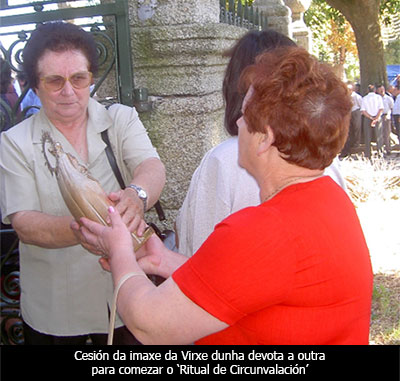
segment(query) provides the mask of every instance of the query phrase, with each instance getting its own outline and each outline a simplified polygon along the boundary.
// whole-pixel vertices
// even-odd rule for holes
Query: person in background
[[[349,134],[347,140],[343,149],[340,156],[345,157],[351,154],[353,148],[358,147],[360,143],[361,133],[361,113],[360,108],[361,110],[362,97],[355,91],[355,87],[353,83],[349,83],[348,86],[350,93],[351,91],[351,96],[353,104],[351,115],[349,130]]]
[[[42,104],[40,111],[2,134],[0,149],[0,165],[1,187],[0,197],[1,213],[4,223],[11,223],[19,238],[21,303],[21,312],[24,325],[25,344],[85,344],[89,336],[93,344],[103,344],[107,343],[108,321],[108,305],[113,293],[112,277],[100,269],[96,258],[86,249],[92,249],[85,241],[77,229],[73,230],[74,221],[62,197],[56,179],[46,166],[41,142],[43,131],[47,133],[84,166],[116,203],[116,207],[123,216],[124,222],[129,225],[137,218],[143,218],[144,212],[157,201],[165,182],[165,170],[134,108],[116,104],[107,109],[90,97],[90,86],[98,67],[96,45],[92,35],[74,24],[65,22],[52,22],[38,25],[25,46],[23,54],[23,69],[27,76],[29,86],[35,90]],[[121,171],[129,185],[122,191],[108,161],[101,133],[106,129]],[[133,343],[132,337],[118,320],[115,338],[115,344]],[[139,198],[138,189],[146,194]]]
[[[269,50],[282,46],[295,46],[294,42],[286,36],[271,29],[263,31],[249,31],[225,54],[230,57],[223,82],[223,94],[225,102],[225,114],[224,125],[227,132],[231,137],[206,153],[199,166],[193,174],[187,194],[177,216],[175,225],[177,250],[181,253],[189,256],[194,254],[213,230],[216,224],[229,215],[245,207],[258,205],[260,201],[259,186],[253,177],[244,169],[238,165],[238,129],[236,122],[241,115],[241,109],[244,95],[239,92],[238,87],[240,75],[246,67],[254,63],[256,56],[264,51]],[[325,170],[325,174],[330,176],[342,187],[346,189],[345,181],[340,172],[338,157]]]
[[[39,98],[36,94],[33,89],[29,88],[26,93],[21,102],[21,107],[24,117],[28,117],[38,112],[41,107],[41,103]],[[16,89],[19,97],[22,94],[28,85],[26,75],[21,71],[17,73]]]
[[[262,54],[243,73],[240,86],[246,94],[242,107],[242,115],[238,120],[239,164],[255,178],[260,188],[260,202],[258,206],[245,208],[231,215],[219,223],[197,252],[190,258],[167,249],[156,235],[135,255],[130,234],[116,210],[109,208],[111,225],[106,227],[82,217],[82,233],[88,242],[102,251],[101,263],[104,269],[111,270],[117,295],[118,311],[129,329],[145,344],[246,344],[291,345],[368,344],[370,320],[373,277],[369,253],[355,208],[345,191],[328,176],[324,176],[324,170],[340,152],[346,140],[352,103],[346,85],[334,75],[330,67],[319,62],[302,47],[282,47]],[[157,288],[144,273],[161,275],[167,279]],[[144,229],[143,222],[138,229]]]
[[[383,103],[382,124],[383,144],[385,148],[385,153],[390,155],[391,151],[390,135],[391,133],[391,116],[392,110],[394,103],[393,98],[386,93],[384,85],[379,85],[376,90],[377,94],[379,94],[382,98]]]
[[[400,146],[400,86],[398,86],[399,87],[396,87],[394,92],[395,96],[395,99],[392,111],[395,130],[398,140]]]
[[[387,94],[392,97],[393,100],[397,99],[396,98],[396,87],[392,85],[389,85],[387,90]]]
[[[17,106],[18,100],[18,96],[13,84],[12,70],[10,66],[7,61],[0,57],[0,93],[1,97],[0,110],[0,119],[1,123],[0,127],[0,131],[5,131],[7,130],[20,120],[21,115],[19,106]]]
[[[368,85],[368,94],[362,98],[362,104],[361,108],[362,118],[362,127],[364,135],[365,149],[365,153],[366,157],[371,158],[371,141],[373,140],[377,142],[377,147],[378,151],[382,148],[383,144],[383,139],[381,127],[381,116],[384,109],[382,97],[375,93],[376,89],[374,85]]]

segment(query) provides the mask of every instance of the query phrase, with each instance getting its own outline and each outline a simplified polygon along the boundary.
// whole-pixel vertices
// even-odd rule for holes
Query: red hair
[[[320,63],[304,49],[299,47],[286,47],[274,49],[258,56],[255,64],[248,67],[244,72],[241,78],[241,86],[247,90],[251,85],[254,91],[244,111],[244,116],[250,132],[265,132],[265,128],[268,124],[273,131],[275,136],[274,144],[282,155],[285,160],[294,164],[311,169],[322,169],[330,165],[335,157],[341,150],[347,138],[352,102],[346,85],[339,79],[335,75],[329,66]]]

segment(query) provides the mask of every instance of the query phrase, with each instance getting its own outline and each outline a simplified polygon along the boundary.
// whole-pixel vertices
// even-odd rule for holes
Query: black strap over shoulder
[[[111,148],[111,145],[108,137],[107,130],[105,130],[101,132],[101,134],[102,140],[105,142],[106,146],[106,154],[109,161],[111,167],[116,177],[121,188],[121,189],[125,189],[125,187],[126,187],[116,161],[115,156]],[[164,221],[166,218],[160,202],[158,200],[154,206],[158,215],[160,221]]]
[[[106,154],[112,169],[116,177],[121,188],[121,189],[125,189],[125,185],[121,174],[117,165],[115,157],[113,151],[112,151],[110,142],[108,137],[107,130],[101,131],[101,135],[103,140],[106,144]]]

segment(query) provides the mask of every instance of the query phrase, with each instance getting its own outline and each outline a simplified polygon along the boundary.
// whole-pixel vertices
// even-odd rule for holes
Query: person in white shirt
[[[391,153],[390,137],[391,129],[391,114],[394,103],[393,98],[386,93],[384,84],[377,87],[377,93],[382,97],[384,109],[382,115],[382,122],[383,142],[385,149],[386,153],[389,154]]]
[[[226,55],[231,57],[227,67],[223,83],[223,93],[225,101],[225,129],[232,136],[206,153],[199,166],[194,173],[185,200],[179,211],[175,225],[177,244],[176,251],[187,256],[192,256],[213,231],[216,225],[231,214],[248,206],[255,206],[260,204],[260,189],[255,180],[249,173],[238,165],[238,129],[236,122],[241,116],[241,109],[244,96],[238,90],[238,86],[240,75],[247,66],[254,63],[256,56],[265,51],[281,46],[295,46],[294,42],[284,35],[272,30],[252,31],[243,36]],[[346,189],[345,181],[342,176],[339,169],[339,161],[337,157],[330,166],[326,168],[324,174],[332,177],[342,188]]]
[[[377,143],[377,147],[378,151],[382,148],[383,144],[382,138],[381,123],[380,119],[384,109],[382,97],[375,93],[376,89],[374,85],[368,85],[368,94],[362,98],[361,112],[363,117],[362,124],[363,131],[364,135],[365,149],[365,156],[370,159],[371,155],[371,141],[373,137]],[[374,136],[371,135],[374,130]]]
[[[350,121],[348,138],[342,151],[340,156],[345,157],[351,154],[352,149],[359,146],[360,142],[361,134],[361,110],[360,112],[361,107],[362,99],[361,95],[355,92],[355,87],[353,83],[348,84],[349,91],[351,91],[351,96],[353,104]]]
[[[392,112],[394,124],[399,143],[400,145],[400,88],[396,87],[395,90],[396,98],[393,107]]]

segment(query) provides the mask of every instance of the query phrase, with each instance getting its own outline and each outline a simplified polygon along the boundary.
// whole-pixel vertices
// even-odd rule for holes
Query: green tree
[[[387,65],[400,64],[400,40],[396,40],[391,42],[386,46],[384,54],[385,54],[385,60]]]
[[[338,75],[342,78],[344,78],[345,62],[349,68],[349,62],[353,62],[357,60],[358,56],[354,33],[349,23],[339,11],[329,6],[325,0],[314,0],[304,16],[305,23],[311,28],[313,36],[313,45],[316,46],[320,60],[331,62],[334,66]],[[354,77],[354,75],[349,76]]]
[[[359,56],[361,84],[361,90],[365,92],[369,83],[385,83],[387,86],[387,78],[383,44],[381,37],[381,31],[380,22],[385,20],[381,15],[390,15],[400,11],[400,4],[399,0],[326,0],[326,3],[340,12],[347,20],[351,25],[355,35]]]

